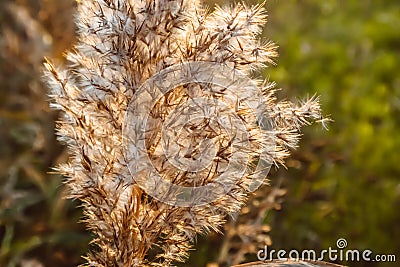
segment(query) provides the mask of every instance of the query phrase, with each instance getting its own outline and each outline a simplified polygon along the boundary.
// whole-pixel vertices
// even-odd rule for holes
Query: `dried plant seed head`
[[[46,61],[46,80],[51,89],[52,107],[63,112],[56,130],[60,140],[67,145],[71,156],[68,163],[58,166],[59,172],[65,175],[70,197],[80,199],[85,209],[85,222],[97,237],[93,242],[96,247],[86,257],[88,266],[170,266],[187,258],[191,243],[197,235],[211,230],[219,231],[226,215],[238,212],[250,193],[263,184],[272,163],[282,163],[289,154],[289,149],[297,146],[300,127],[321,118],[318,98],[313,98],[297,105],[290,102],[277,102],[272,83],[252,79],[249,73],[269,63],[277,56],[275,44],[260,40],[258,36],[267,18],[262,5],[250,6],[242,3],[229,7],[217,7],[210,13],[197,1],[180,0],[174,1],[80,0],[76,21],[78,31],[78,43],[67,55],[68,65],[59,68]]]

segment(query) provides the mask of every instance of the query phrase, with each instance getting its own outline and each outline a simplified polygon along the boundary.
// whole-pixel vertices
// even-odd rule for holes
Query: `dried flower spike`
[[[248,194],[262,184],[272,163],[282,163],[289,154],[289,149],[297,146],[300,127],[320,117],[320,109],[317,98],[312,98],[297,106],[289,102],[276,102],[272,84],[251,79],[253,71],[263,67],[277,56],[275,45],[257,38],[266,20],[266,15],[262,5],[248,6],[243,3],[230,7],[218,7],[210,14],[199,1],[80,0],[78,4],[77,24],[78,42],[74,49],[67,54],[68,66],[57,68],[47,61],[46,79],[51,89],[52,107],[63,112],[56,131],[60,140],[68,146],[71,157],[68,163],[57,167],[66,177],[70,197],[83,201],[86,225],[97,236],[93,242],[96,246],[87,256],[87,266],[170,266],[187,258],[191,243],[197,234],[211,230],[219,231],[226,215],[238,211],[246,199]]]

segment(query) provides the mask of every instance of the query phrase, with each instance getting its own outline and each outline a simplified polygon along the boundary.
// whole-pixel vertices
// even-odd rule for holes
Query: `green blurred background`
[[[272,170],[271,184],[279,180],[287,190],[281,210],[268,213],[264,223],[271,225],[272,249],[320,249],[336,248],[336,239],[343,238],[347,239],[349,249],[369,249],[378,254],[394,254],[400,263],[400,26],[400,2],[396,0],[335,1],[329,0],[271,0],[266,3],[270,20],[263,33],[264,37],[278,43],[280,56],[276,66],[266,69],[263,75],[278,83],[280,98],[299,99],[316,94],[320,95],[324,113],[334,120],[326,132],[320,124],[306,128],[300,146],[287,162],[288,169]],[[72,202],[63,199],[62,177],[50,173],[55,165],[68,159],[64,149],[54,138],[54,126],[58,115],[48,108],[47,90],[40,81],[42,60],[45,55],[62,61],[62,52],[74,43],[73,12],[75,3],[71,0],[1,0],[0,5],[0,253],[0,266],[72,266],[85,262],[79,257],[86,252],[90,235],[78,221],[82,217],[78,201]],[[219,241],[214,235],[212,248],[208,238],[199,238],[198,249],[187,266],[202,266],[215,260],[212,256]],[[349,266],[397,266],[397,263],[351,262]],[[193,257],[204,261],[194,263]]]

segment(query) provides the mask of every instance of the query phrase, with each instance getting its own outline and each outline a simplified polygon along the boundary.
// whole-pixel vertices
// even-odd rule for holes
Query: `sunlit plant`
[[[86,256],[88,266],[170,266],[185,261],[196,235],[212,230],[218,231],[228,215],[239,211],[250,193],[263,183],[271,164],[283,164],[291,149],[298,145],[300,127],[312,121],[321,119],[320,108],[317,97],[297,104],[275,100],[273,83],[256,78],[259,70],[272,63],[277,54],[275,45],[258,37],[267,18],[263,5],[248,6],[242,2],[230,7],[216,7],[212,13],[198,1],[80,0],[78,4],[77,18],[78,44],[67,54],[68,66],[55,67],[49,60],[46,64],[46,78],[51,89],[52,107],[63,112],[56,130],[60,141],[68,145],[70,156],[68,163],[58,166],[57,170],[66,176],[70,198],[80,199],[84,205],[86,226],[96,235],[93,250]]]

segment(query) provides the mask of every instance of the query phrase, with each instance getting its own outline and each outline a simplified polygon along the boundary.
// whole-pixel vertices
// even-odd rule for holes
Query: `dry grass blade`
[[[292,260],[270,260],[272,261],[255,262],[247,263],[239,265],[231,266],[232,267],[346,267],[344,266],[320,261]]]

